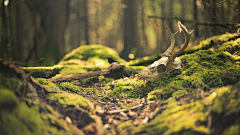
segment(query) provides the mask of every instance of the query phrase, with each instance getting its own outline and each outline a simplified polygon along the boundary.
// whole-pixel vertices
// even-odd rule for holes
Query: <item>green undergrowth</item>
[[[238,122],[240,119],[239,113],[240,109],[240,96],[239,91],[240,83],[239,81],[236,85],[218,88],[210,95],[202,100],[194,101],[189,103],[187,102],[184,103],[175,101],[175,102],[169,104],[167,109],[165,110],[149,123],[145,125],[141,125],[137,127],[130,127],[130,134],[169,134],[173,135],[194,134],[231,134],[229,133],[235,134],[239,134],[239,127],[234,124],[239,124]],[[211,126],[209,129],[208,125],[211,120]]]

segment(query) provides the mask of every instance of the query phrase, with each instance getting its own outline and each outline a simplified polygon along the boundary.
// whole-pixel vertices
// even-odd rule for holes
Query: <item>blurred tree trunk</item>
[[[181,5],[181,18],[186,19],[186,0],[182,0],[180,1]],[[180,40],[180,42],[184,42],[184,38],[185,39],[183,34],[181,34],[180,37],[181,38],[176,41],[177,44]]]
[[[193,3],[194,10],[193,8],[194,12],[193,13],[194,22],[195,20],[197,23],[198,19],[198,11],[197,4],[197,0],[194,0]],[[194,34],[195,38],[198,38],[198,25],[195,25],[194,28]]]
[[[84,18],[85,23],[84,21],[85,31],[85,41],[87,46],[89,43],[89,31],[88,22],[89,24],[88,19],[88,0],[83,0],[84,2],[83,1],[84,12],[85,15]]]
[[[155,31],[157,36],[156,41],[156,53],[161,53],[162,51],[162,46],[160,44],[160,37],[161,39],[159,27],[161,26],[158,25],[158,21],[155,17],[154,21],[155,23]],[[153,10],[153,12],[156,16],[156,8],[154,6],[154,0],[151,0],[151,6]]]
[[[168,7],[169,5],[168,12],[168,16],[171,16],[172,18],[173,14],[173,10],[174,0],[169,0]],[[172,20],[169,20],[167,23],[170,30],[173,31],[173,25]]]
[[[6,17],[4,2],[4,0],[1,0],[0,5],[1,13],[0,15],[1,19],[1,23],[0,27],[1,25],[0,40],[1,48],[0,52],[1,54],[1,58],[7,58],[8,56],[7,50],[6,35],[6,23],[7,23],[6,19],[5,15]]]
[[[99,23],[100,19],[99,21],[99,1],[95,0],[95,6],[96,10],[95,17],[95,32],[96,36],[95,41],[96,44],[99,44],[99,31],[98,31],[100,24],[99,26],[100,21]]]
[[[43,0],[40,1],[36,0],[10,0],[8,5],[4,6],[3,2],[2,0],[1,6],[3,7],[1,16],[2,19],[3,33],[1,37],[2,43],[1,48],[1,57],[8,57],[15,61],[23,62],[28,64],[40,58],[44,56],[46,61],[51,61],[52,64],[57,61],[61,59],[65,52],[64,40],[65,26],[67,25],[68,15],[68,6],[69,0],[58,0],[53,1]],[[49,65],[51,63],[46,63]],[[9,12],[6,14],[5,12]],[[9,52],[6,51],[9,50]]]
[[[141,16],[142,26],[142,33],[143,41],[142,39],[143,43],[142,41],[142,47],[141,45],[137,48],[140,48],[141,51],[140,52],[141,56],[139,57],[143,57],[145,45],[146,46],[148,47],[148,42],[145,29],[145,19],[144,21],[145,14],[144,9],[145,11],[144,6],[144,1],[146,0],[141,0],[141,4],[142,12]]]
[[[13,60],[21,62],[27,62],[29,57],[30,51],[32,50],[34,42],[34,27],[31,18],[31,13],[27,7],[25,3],[25,1],[14,0],[10,0],[9,5],[9,12],[8,17],[9,15],[9,20],[4,20],[8,22],[10,26],[10,30],[7,30],[11,33],[8,36],[10,39],[9,45],[11,50],[12,56],[8,56],[12,58],[12,60]]]
[[[65,54],[64,49],[65,51],[64,40],[65,29],[67,22],[67,6],[69,2],[69,0],[55,0],[51,2],[50,6],[51,11],[50,12],[52,17],[51,18],[51,36],[50,34],[51,39],[50,39],[53,46],[50,48],[53,54],[55,54],[55,61],[59,61],[64,55]],[[47,45],[46,47],[48,47]]]
[[[162,19],[161,31],[162,33],[162,39],[161,44],[159,44],[161,52],[162,54],[166,49],[167,48],[166,41],[166,37],[165,32],[166,34],[165,30],[164,21],[166,20]],[[165,8],[166,4],[164,1],[161,1],[160,5],[161,3],[160,8],[161,6],[161,16],[166,16],[166,12],[167,8]]]
[[[234,20],[232,20],[236,23],[239,23],[240,21],[240,7],[239,9],[240,5],[240,0],[238,0],[234,2],[236,2],[236,4],[234,10]]]
[[[124,10],[124,44],[124,49],[122,51],[120,56],[126,60],[130,60],[129,59],[128,55],[130,54],[131,50],[138,47],[139,45],[138,38],[139,38],[137,22],[137,16],[138,0],[123,0],[124,4],[127,6]]]

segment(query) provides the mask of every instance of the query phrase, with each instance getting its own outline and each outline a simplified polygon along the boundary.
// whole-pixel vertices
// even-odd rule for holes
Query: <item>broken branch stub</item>
[[[169,35],[171,40],[171,44],[169,48],[162,54],[160,59],[156,61],[145,69],[140,71],[137,76],[138,79],[150,81],[155,81],[162,78],[164,76],[168,73],[174,71],[180,71],[181,69],[181,60],[177,58],[176,57],[184,51],[188,45],[190,40],[190,37],[193,32],[193,30],[189,32],[185,26],[179,21],[178,22],[178,26],[181,33],[182,30],[185,36],[185,41],[183,47],[179,50],[173,54],[171,56],[170,53],[172,52],[175,45],[175,37],[174,37],[177,32],[174,34],[172,33],[166,24],[165,25],[167,31]]]

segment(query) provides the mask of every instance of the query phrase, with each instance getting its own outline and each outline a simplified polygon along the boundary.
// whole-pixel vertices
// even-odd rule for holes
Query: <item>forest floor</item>
[[[108,134],[162,134],[166,135],[171,134],[212,134],[216,135],[223,134],[227,135],[231,134],[235,135],[240,134],[240,56],[240,36],[234,33],[228,33],[221,35],[212,37],[202,41],[197,44],[190,47],[179,56],[182,62],[182,72],[176,75],[168,74],[161,79],[151,82],[137,79],[136,74],[150,64],[161,57],[158,55],[152,56],[126,62],[118,56],[116,52],[110,48],[99,45],[82,46],[74,50],[65,56],[57,65],[50,67],[21,67],[18,62],[13,62],[1,59],[0,106],[0,135],[5,134],[84,134],[95,134],[99,135]],[[113,59],[121,64],[109,64],[109,58]]]

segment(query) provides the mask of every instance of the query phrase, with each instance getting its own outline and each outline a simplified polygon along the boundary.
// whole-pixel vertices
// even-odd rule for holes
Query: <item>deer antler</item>
[[[171,72],[176,73],[181,72],[181,65],[182,61],[180,59],[176,58],[179,54],[183,52],[183,51],[187,46],[189,42],[190,38],[191,35],[193,31],[189,32],[188,31],[186,27],[180,22],[178,22],[178,27],[179,25],[180,32],[183,31],[185,36],[185,42],[183,47],[178,51],[172,55],[169,54],[172,52],[175,45],[175,40],[174,36],[177,32],[174,34],[170,31],[168,27],[165,22],[165,26],[167,30],[171,40],[171,44],[169,48],[160,56],[162,56],[161,58],[150,65],[145,69],[141,70],[137,76],[138,79],[141,79],[149,81],[155,81],[162,78],[164,76],[168,73]]]
[[[178,32],[177,30],[177,32],[173,34],[170,30],[166,23],[167,22],[164,22],[165,26],[166,29],[169,35],[171,40],[171,44],[169,48],[162,54],[161,53],[161,57],[166,56],[170,56],[168,55],[172,52],[175,45],[175,37],[174,37]]]
[[[174,60],[177,56],[183,52],[188,45],[190,38],[190,37],[194,30],[193,30],[189,32],[188,31],[186,27],[179,21],[178,22],[178,26],[181,34],[181,31],[183,31],[185,36],[185,42],[183,47],[179,50],[170,56],[170,60]]]

